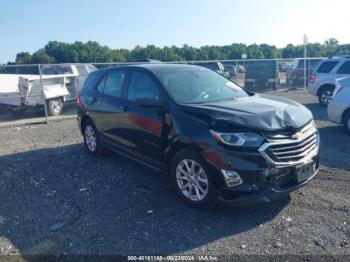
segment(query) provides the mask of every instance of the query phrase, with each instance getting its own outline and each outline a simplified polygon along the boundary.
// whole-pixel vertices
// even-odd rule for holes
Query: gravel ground
[[[322,166],[319,174],[311,183],[279,201],[268,205],[245,208],[238,208],[222,204],[212,210],[204,212],[193,210],[183,205],[169,188],[164,176],[134,162],[116,154],[97,159],[88,156],[83,147],[82,140],[75,120],[23,127],[6,128],[0,129],[0,197],[3,201],[0,207],[0,254],[31,254],[46,253],[88,255],[169,255],[180,254],[213,255],[251,254],[260,255],[282,254],[295,255],[350,255],[350,200],[349,196],[350,166],[350,137],[343,132],[342,128],[327,121],[326,109],[318,105],[316,98],[303,91],[290,91],[279,95],[293,99],[304,104],[313,112],[321,134],[322,144]]]

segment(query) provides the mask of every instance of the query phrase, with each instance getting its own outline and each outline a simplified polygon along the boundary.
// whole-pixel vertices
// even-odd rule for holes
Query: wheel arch
[[[215,168],[212,164],[205,160],[203,156],[201,151],[202,151],[199,147],[199,146],[194,143],[189,143],[189,144],[182,142],[178,142],[171,146],[164,159],[167,167],[166,168],[166,175],[168,176],[170,175],[170,171],[171,161],[176,154],[182,150],[187,149],[192,150],[198,152],[203,159],[206,163],[208,168],[210,169],[213,174],[220,171],[215,169]],[[221,188],[225,186],[225,183],[222,176],[220,174],[218,175],[214,175],[212,176],[214,184],[217,188]]]
[[[192,143],[188,143],[180,142],[180,141],[171,145],[169,149],[167,151],[164,157],[164,160],[167,165],[167,169],[169,169],[171,161],[176,154],[177,153],[185,148],[194,150],[200,152],[200,150],[196,144]],[[169,173],[169,171],[166,172]]]
[[[332,88],[334,91],[335,87],[335,84],[331,83],[323,83],[318,87],[317,96],[319,96],[321,92],[321,91],[325,89],[326,88]]]

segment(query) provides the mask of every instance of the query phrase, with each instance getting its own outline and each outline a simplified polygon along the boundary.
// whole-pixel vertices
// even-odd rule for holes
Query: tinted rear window
[[[85,81],[82,89],[89,88],[91,88],[96,85],[97,81],[102,77],[100,76],[104,73],[101,71],[95,71],[91,73],[90,73]]]
[[[317,73],[328,73],[337,65],[339,61],[327,61],[323,62],[320,66],[317,71]]]
[[[260,61],[258,62],[252,62],[247,65],[247,68],[248,72],[275,72],[276,68],[276,63],[273,61]]]
[[[308,69],[312,69],[316,67],[319,63],[322,60],[318,59],[307,59],[306,62],[306,68]],[[304,69],[304,59],[300,59],[298,62],[297,68],[300,69]]]

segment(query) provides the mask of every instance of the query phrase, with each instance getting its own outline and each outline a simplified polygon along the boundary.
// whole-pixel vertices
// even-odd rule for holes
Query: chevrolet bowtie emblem
[[[302,133],[301,132],[297,132],[292,135],[292,139],[297,139],[298,140],[302,135]]]

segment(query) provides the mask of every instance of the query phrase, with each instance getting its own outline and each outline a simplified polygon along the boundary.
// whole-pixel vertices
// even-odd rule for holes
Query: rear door
[[[120,136],[129,147],[137,152],[151,157],[160,161],[162,154],[162,150],[163,146],[162,141],[162,135],[164,124],[164,109],[159,107],[143,106],[139,106],[136,102],[137,99],[142,98],[148,98],[152,97],[157,98],[161,101],[164,101],[158,81],[148,72],[143,70],[133,69],[129,76],[125,103],[123,107],[125,114],[122,120]]]
[[[89,111],[100,133],[104,136],[113,140],[120,142],[118,132],[120,128],[122,115],[124,112],[121,107],[123,98],[122,97],[124,87],[126,83],[127,74],[127,70],[117,70],[119,69],[109,71],[104,75],[96,87],[96,96],[90,98],[89,105]]]

